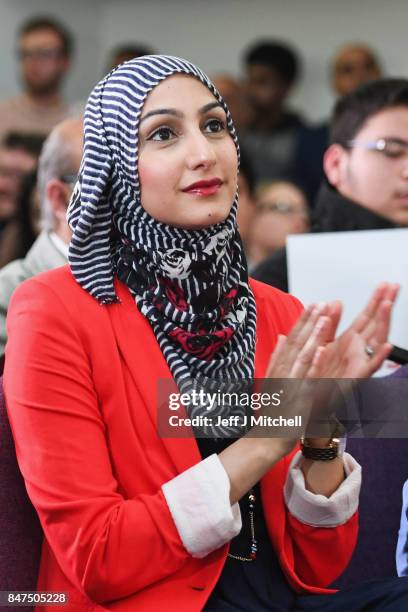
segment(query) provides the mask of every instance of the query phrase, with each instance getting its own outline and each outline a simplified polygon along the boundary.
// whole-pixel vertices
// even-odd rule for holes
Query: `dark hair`
[[[125,43],[115,47],[111,52],[112,57],[120,55],[128,55],[136,58],[141,56],[148,55],[152,54],[152,49],[148,46],[141,44]]]
[[[254,196],[255,188],[255,176],[252,164],[246,151],[245,151],[240,144],[240,159],[239,174],[244,177],[247,183],[250,194]]]
[[[65,56],[70,57],[73,52],[73,38],[69,31],[58,21],[51,17],[42,16],[38,17],[34,17],[24,22],[21,26],[18,33],[19,37],[21,37],[32,32],[42,30],[53,30],[60,38],[62,45],[62,49]]]
[[[19,235],[18,245],[15,245],[15,251],[13,259],[18,259],[24,257],[35,240],[37,236],[32,223],[32,202],[37,182],[37,171],[35,170],[26,174],[22,179],[19,191],[16,200],[16,208],[15,219],[18,224],[20,230]]]
[[[150,55],[155,52],[149,47],[143,44],[131,43],[124,43],[117,46],[112,49],[109,55],[109,63],[106,70],[110,70],[120,63],[127,60],[140,57],[146,55]]]
[[[408,80],[401,78],[383,78],[362,85],[343,97],[335,104],[330,124],[330,144],[335,143],[345,145],[356,136],[367,119],[385,109],[401,106],[408,106]]]
[[[297,54],[288,44],[265,40],[258,43],[249,48],[245,54],[244,59],[246,65],[259,64],[275,69],[285,83],[291,84],[295,81],[300,71],[300,62]]]
[[[1,144],[7,149],[18,150],[22,150],[38,158],[41,152],[46,135],[44,135],[33,133],[27,133],[12,131],[6,134]]]

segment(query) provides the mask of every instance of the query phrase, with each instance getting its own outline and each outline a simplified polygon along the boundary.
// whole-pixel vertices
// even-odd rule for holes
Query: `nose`
[[[187,137],[187,167],[192,170],[203,168],[204,169],[210,168],[216,164],[217,160],[216,152],[213,145],[201,130],[196,130]]]

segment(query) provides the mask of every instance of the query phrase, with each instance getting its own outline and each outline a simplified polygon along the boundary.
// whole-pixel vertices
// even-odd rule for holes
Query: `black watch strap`
[[[318,448],[302,444],[301,447],[302,453],[305,458],[312,460],[325,461],[329,461],[335,459],[338,455],[338,444],[332,444],[331,446],[324,448]]]

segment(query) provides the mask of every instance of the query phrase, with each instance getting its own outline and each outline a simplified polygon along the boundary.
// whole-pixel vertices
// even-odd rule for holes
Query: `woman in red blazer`
[[[329,462],[302,458],[294,438],[239,436],[232,423],[227,432],[235,437],[218,452],[207,453],[198,439],[158,436],[158,380],[174,378],[178,389],[192,398],[191,382],[202,386],[213,377],[223,390],[223,381],[267,376],[284,377],[369,375],[388,353],[386,338],[396,287],[385,285],[376,292],[365,312],[339,340],[333,340],[340,313],[339,304],[310,308],[299,317],[302,308],[296,299],[255,281],[249,282],[236,225],[237,143],[229,111],[203,72],[182,59],[151,55],[121,65],[96,86],[88,102],[85,121],[85,148],[80,177],[68,212],[74,233],[70,249],[70,265],[29,280],[15,292],[9,312],[5,376],[5,393],[20,467],[45,535],[37,589],[69,593],[69,610],[216,610],[239,609],[227,601],[233,590],[227,571],[241,577],[243,565],[258,579],[264,562],[257,557],[257,540],[265,527],[271,557],[277,556],[277,594],[266,609],[247,583],[242,610],[274,609],[290,596],[299,611],[327,606],[327,587],[346,566],[356,541],[360,468],[350,456],[331,457]],[[227,556],[243,524],[249,525],[249,550]],[[381,599],[401,602],[404,594],[382,587]],[[346,599],[333,595],[325,610],[341,610]],[[327,449],[328,440],[312,439],[308,447]],[[191,401],[184,411],[191,418],[197,415]],[[217,430],[212,425],[205,432],[212,442]]]

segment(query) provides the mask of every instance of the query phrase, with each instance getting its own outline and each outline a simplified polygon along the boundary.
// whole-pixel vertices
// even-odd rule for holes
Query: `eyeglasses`
[[[27,60],[33,60],[48,61],[58,59],[64,54],[61,48],[38,48],[36,49],[18,49],[17,54],[18,58],[22,61]]]
[[[261,202],[256,206],[260,210],[277,212],[285,215],[297,214],[306,215],[305,211],[301,210],[294,205],[287,202],[279,200],[275,202]]]
[[[59,176],[59,179],[63,182],[69,185],[74,186],[76,183],[78,179],[78,174],[65,174],[67,175],[63,175]]]
[[[367,141],[351,140],[346,143],[346,148],[353,148],[357,147],[378,152],[389,158],[399,158],[408,154],[408,142],[404,140],[391,138],[382,138],[375,141]]]
[[[13,169],[5,167],[0,166],[0,178],[4,178],[11,179],[14,181],[21,181],[25,174],[25,171],[21,169]]]
[[[343,63],[336,65],[334,70],[337,74],[348,75],[359,72],[363,70],[367,72],[372,71],[377,69],[377,66],[375,62],[371,60],[360,62],[351,62]]]

